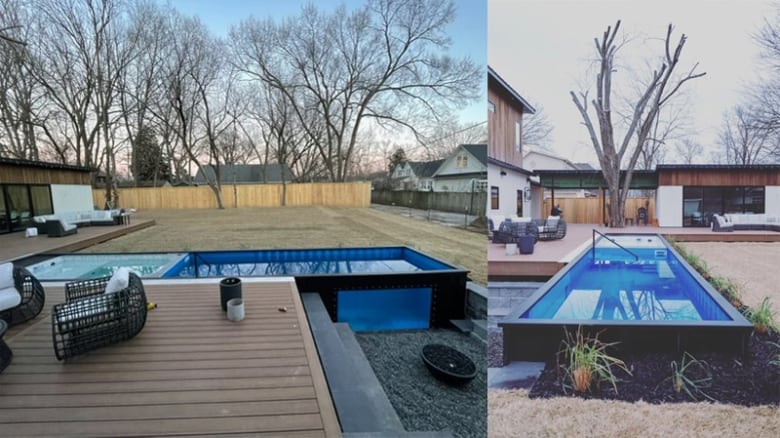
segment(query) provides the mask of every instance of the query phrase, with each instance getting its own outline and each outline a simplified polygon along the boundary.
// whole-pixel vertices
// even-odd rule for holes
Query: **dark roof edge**
[[[7,164],[31,167],[54,169],[68,170],[84,172],[93,172],[98,170],[97,168],[65,164],[59,163],[55,163],[22,159],[8,158],[0,157],[0,164]]]
[[[523,112],[531,114],[535,114],[536,110],[533,106],[529,103],[497,73],[492,67],[488,66],[488,76],[491,76],[515,98],[528,110]]]
[[[693,164],[689,165],[681,164],[656,164],[656,170],[746,170],[780,170],[780,164],[756,164],[746,165],[724,164]]]
[[[491,164],[506,168],[523,173],[527,175],[533,175],[534,172],[527,170],[509,163],[504,162],[500,160],[490,157],[488,157],[488,163]]]

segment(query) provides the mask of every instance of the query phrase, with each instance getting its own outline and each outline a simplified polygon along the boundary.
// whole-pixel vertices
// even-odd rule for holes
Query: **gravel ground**
[[[357,338],[367,358],[407,431],[413,432],[449,430],[459,437],[485,437],[487,433],[487,410],[485,344],[473,337],[452,330],[433,329],[422,331],[356,333]],[[429,343],[440,343],[453,347],[470,357],[474,362],[478,371],[476,378],[464,386],[451,386],[436,379],[430,374],[420,358],[422,347]]]

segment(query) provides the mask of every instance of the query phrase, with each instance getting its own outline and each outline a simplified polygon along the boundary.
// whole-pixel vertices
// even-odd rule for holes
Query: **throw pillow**
[[[120,291],[128,287],[129,283],[129,269],[125,267],[122,267],[116,270],[109,281],[106,286],[105,293],[112,293]]]
[[[15,286],[13,275],[13,263],[9,262],[0,265],[0,289],[14,288]]]

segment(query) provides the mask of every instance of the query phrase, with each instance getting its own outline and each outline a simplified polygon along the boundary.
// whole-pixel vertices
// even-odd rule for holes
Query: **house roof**
[[[590,164],[585,162],[581,162],[579,163],[573,163],[573,164],[577,169],[582,170],[598,170]]]
[[[220,165],[220,183],[252,183],[273,182],[282,182],[282,165],[275,163],[266,165],[256,164],[234,164]],[[207,183],[202,172],[208,174],[209,180],[213,180],[215,175],[214,166],[210,164],[203,166],[203,172],[199,169],[193,181],[199,184]],[[288,166],[284,166],[284,181],[292,181],[293,176]]]
[[[445,160],[441,159],[439,160],[430,161],[424,162],[412,162],[410,161],[406,163],[413,169],[415,175],[419,178],[428,178],[432,177],[441,165]]]
[[[481,163],[486,166],[487,164],[487,144],[464,144],[459,146],[467,151],[476,158]]]
[[[85,172],[90,172],[97,171],[96,168],[64,164],[22,159],[6,158],[0,157],[0,164],[5,164],[18,166],[42,168]]]
[[[514,99],[521,104],[524,113],[533,114],[536,112],[535,108],[531,105],[499,75],[492,67],[488,66],[488,80],[493,79],[497,83]]]

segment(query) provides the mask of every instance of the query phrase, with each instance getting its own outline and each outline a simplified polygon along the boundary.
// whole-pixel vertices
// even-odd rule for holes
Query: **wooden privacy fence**
[[[221,185],[224,208],[257,207],[310,206],[369,207],[371,200],[371,184],[367,182],[351,182],[349,183],[312,183],[286,184],[285,203],[282,202],[283,185],[279,184],[253,184]],[[140,188],[119,188],[119,207],[143,210],[164,209],[180,209],[217,208],[217,202],[214,193],[209,186]],[[105,189],[93,189],[93,200],[95,205],[100,206],[105,205]]]
[[[560,198],[556,197],[555,201],[563,211],[563,217],[569,223],[595,224],[604,223],[604,214],[608,215],[608,210],[603,212],[603,203],[608,202],[600,198]],[[636,219],[638,208],[646,206],[647,198],[629,198],[626,202],[624,217],[628,218],[632,218]],[[655,218],[655,199],[650,198],[648,208],[648,223],[652,223]],[[548,216],[552,208],[552,200],[548,198],[544,200],[543,206],[544,216]]]

